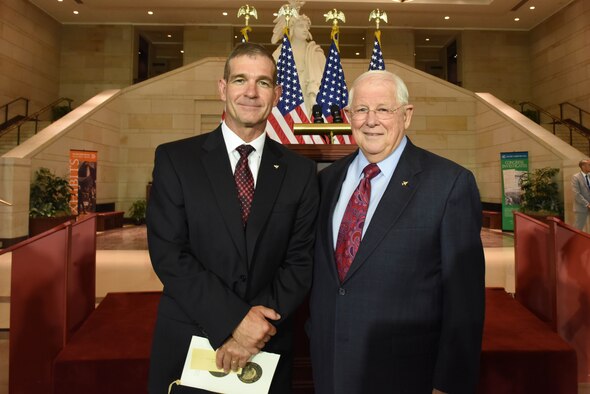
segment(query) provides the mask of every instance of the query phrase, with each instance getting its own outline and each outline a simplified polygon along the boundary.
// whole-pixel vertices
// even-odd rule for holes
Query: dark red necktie
[[[363,171],[364,176],[349,200],[339,229],[335,252],[335,258],[340,281],[343,281],[354,259],[360,244],[370,198],[371,188],[371,179],[380,173],[380,168],[373,163],[366,166]]]
[[[240,204],[242,220],[245,229],[254,195],[254,183],[253,176],[248,164],[248,155],[256,149],[249,145],[239,145],[236,149],[240,155],[240,159],[239,159],[235,169],[234,176],[236,187],[237,187],[238,197]]]

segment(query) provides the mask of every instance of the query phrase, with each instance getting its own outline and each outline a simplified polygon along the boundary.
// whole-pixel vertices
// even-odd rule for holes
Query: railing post
[[[27,98],[25,98],[25,117],[29,116],[28,115],[29,107],[29,99]]]
[[[19,125],[17,128],[17,146],[20,145],[20,130],[21,126]]]
[[[563,120],[563,107],[564,103],[560,103],[559,105],[560,109],[560,119]]]

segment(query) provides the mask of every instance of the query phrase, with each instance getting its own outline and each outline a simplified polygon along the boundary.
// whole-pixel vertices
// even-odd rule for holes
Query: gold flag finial
[[[296,18],[300,15],[299,14],[296,7],[286,4],[280,8],[278,12],[278,16],[284,16],[286,23],[285,25],[288,30],[289,27],[289,22],[291,18]]]
[[[388,22],[387,15],[385,11],[382,11],[378,8],[370,12],[369,18],[369,22],[370,21],[374,19],[376,20],[376,30],[380,30],[379,29],[380,20],[382,20],[386,23]]]
[[[324,15],[327,22],[332,20],[332,25],[331,38],[335,43],[339,52],[339,40],[338,36],[339,30],[338,21],[346,22],[346,19],[344,13],[334,8],[325,14]]]
[[[239,8],[237,17],[245,16],[245,27],[240,30],[243,36],[245,41],[248,42],[249,38],[248,37],[248,33],[253,30],[249,25],[249,18],[253,16],[257,20],[257,13],[256,8],[247,4]]]
[[[333,27],[338,25],[338,20],[342,21],[344,24],[346,21],[345,16],[343,12],[338,10],[334,8],[324,15],[325,19],[326,17],[326,21],[328,21],[332,20]]]

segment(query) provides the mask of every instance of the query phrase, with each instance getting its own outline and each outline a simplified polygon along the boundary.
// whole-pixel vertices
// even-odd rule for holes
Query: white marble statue
[[[326,59],[325,55],[320,46],[313,41],[309,30],[311,26],[311,21],[305,14],[292,17],[289,21],[289,31],[291,44],[307,111],[308,116],[311,116],[313,106],[316,102],[316,97],[319,90]],[[285,25],[286,24],[285,17],[281,15],[274,20],[275,24],[273,31],[272,43],[276,43],[281,42]],[[272,55],[278,60],[281,49],[281,44]]]

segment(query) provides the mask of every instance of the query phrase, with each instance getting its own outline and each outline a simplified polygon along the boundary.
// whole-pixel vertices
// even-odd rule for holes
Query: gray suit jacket
[[[382,393],[430,394],[433,387],[452,393],[473,393],[477,383],[484,313],[484,258],[480,235],[481,223],[481,206],[475,180],[470,172],[456,164],[417,147],[408,141],[397,167],[368,227],[357,254],[343,283],[338,280],[333,245],[332,216],[347,169],[355,154],[336,162],[320,173],[320,210],[318,221],[314,262],[314,273],[310,304],[310,322],[309,329],[315,389],[317,394]]]
[[[574,202],[573,204],[574,212],[589,212],[587,207],[590,202],[590,189],[587,184],[582,172],[577,172],[572,178],[572,188],[574,196]]]

